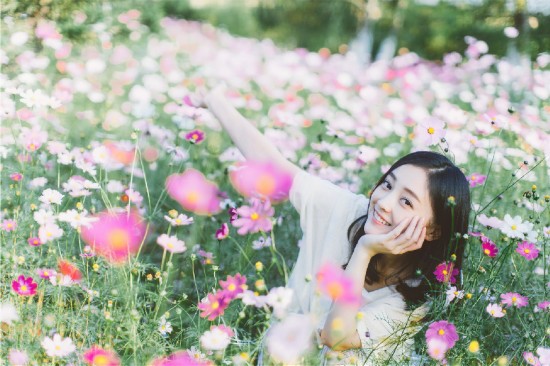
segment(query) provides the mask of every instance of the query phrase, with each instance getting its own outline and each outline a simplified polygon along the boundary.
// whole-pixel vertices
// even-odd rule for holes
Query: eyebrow
[[[402,188],[420,203],[421,201],[417,195],[410,189],[406,187]],[[392,171],[387,175],[390,176],[394,181],[398,181]]]

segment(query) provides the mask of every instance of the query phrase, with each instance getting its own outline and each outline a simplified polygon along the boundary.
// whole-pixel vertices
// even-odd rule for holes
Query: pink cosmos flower
[[[524,352],[523,355],[524,360],[528,363],[527,364],[535,366],[541,366],[540,360],[531,352]]]
[[[432,340],[427,341],[427,347],[428,353],[431,358],[435,360],[442,361],[444,360],[447,349],[448,351],[447,343],[437,338],[430,339]]]
[[[199,130],[193,130],[185,135],[185,139],[190,142],[194,144],[198,144],[202,142],[204,139],[205,135],[203,131]]]
[[[8,356],[8,359],[11,365],[24,366],[28,364],[29,360],[29,358],[26,352],[14,349],[10,349]]]
[[[523,242],[518,243],[518,247],[516,248],[516,252],[518,253],[526,259],[529,260],[533,260],[537,258],[539,253],[539,251],[534,244],[526,241],[521,241]]]
[[[166,250],[172,253],[181,253],[185,251],[187,249],[184,241],[180,240],[175,236],[169,236],[166,234],[161,234],[157,239],[157,243]]]
[[[12,287],[13,291],[22,296],[31,296],[35,295],[37,291],[36,291],[38,284],[34,282],[33,278],[31,277],[26,278],[24,275],[20,275],[15,281],[12,281]]]
[[[202,264],[213,264],[213,253],[204,251],[204,250],[201,249],[197,251],[197,254],[202,258],[201,261]]]
[[[360,301],[359,296],[353,292],[353,280],[347,276],[343,270],[343,269],[331,263],[325,263],[319,270],[316,275],[317,285],[321,292],[327,295],[335,301],[349,304],[358,305]]]
[[[189,169],[181,174],[172,174],[166,180],[166,188],[170,197],[176,201],[185,209],[200,215],[212,215],[220,212],[220,200],[218,187],[214,183],[207,180],[201,172],[193,169]]]
[[[122,363],[119,358],[115,352],[107,350],[95,345],[91,347],[91,348],[84,352],[83,356],[82,356],[85,363],[91,366],[118,366]]]
[[[456,283],[456,277],[459,273],[459,270],[455,268],[453,263],[449,263],[443,262],[437,266],[433,273],[438,281],[444,283],[449,282],[452,284]]]
[[[487,176],[478,173],[474,173],[467,177],[467,180],[468,178],[470,188],[477,187],[475,186],[483,185],[487,177]]]
[[[28,239],[28,244],[32,246],[40,246],[42,244],[39,238],[37,237],[32,237]]]
[[[210,360],[198,359],[194,357],[187,351],[178,351],[166,357],[154,360],[150,366],[183,366],[181,365],[190,366],[215,366]]]
[[[489,304],[486,308],[486,310],[491,316],[496,318],[500,318],[505,316],[505,311],[500,305],[496,304]]]
[[[57,273],[58,272],[53,269],[42,268],[38,269],[37,268],[36,272],[41,278],[45,279],[49,279],[51,276],[55,276]]]
[[[487,255],[487,256],[492,258],[496,256],[497,255],[499,250],[495,244],[490,239],[486,237],[482,237],[482,248],[483,254]]]
[[[228,209],[228,213],[230,217],[230,223],[232,223],[238,218],[238,214],[236,208],[231,207]]]
[[[95,250],[97,254],[116,264],[124,262],[131,255],[137,253],[142,243],[145,239],[147,229],[145,223],[136,211],[112,213],[105,211],[95,216],[98,220],[91,223],[89,227],[81,226],[81,236],[85,243],[89,245]]]
[[[255,197],[250,199],[251,206],[243,206],[237,209],[237,212],[241,217],[233,221],[232,225],[239,228],[238,234],[243,235],[250,233],[255,233],[260,231],[269,232],[272,228],[272,224],[271,219],[274,213],[274,210],[271,206],[269,199],[263,202]]]
[[[225,309],[229,306],[230,301],[225,292],[223,291],[212,294],[208,294],[206,300],[201,301],[198,305],[198,309],[202,312],[200,315],[202,317],[208,317],[208,320],[212,321],[224,313]]]
[[[247,161],[245,162],[240,162],[230,171],[229,175],[231,183],[236,190],[242,195],[246,197],[258,197],[264,199],[269,199],[272,203],[276,203],[285,200],[288,196],[290,188],[292,184],[292,179],[291,175],[282,170],[272,163],[268,162],[261,162]]]
[[[524,307],[528,305],[528,298],[517,293],[510,292],[501,295],[501,299],[503,304],[509,307],[515,306],[519,308]]]
[[[215,236],[217,240],[222,240],[228,237],[229,233],[229,228],[227,224],[225,223],[223,223],[220,228],[216,231]]]
[[[445,127],[445,123],[437,118],[431,117],[420,122],[417,127],[415,134],[420,140],[422,144],[428,146],[437,145],[446,134]]]
[[[5,219],[7,220],[3,220],[2,225],[2,229],[6,231],[7,232],[14,231],[17,227],[17,223],[15,220],[9,219]]]
[[[246,284],[246,277],[238,273],[233,277],[228,275],[226,281],[220,280],[219,282],[228,300],[230,301],[236,298],[240,294],[242,293],[248,288]]]
[[[537,304],[537,308],[541,310],[550,310],[550,301],[543,301]]]
[[[428,329],[425,334],[427,343],[432,340],[437,339],[445,343],[448,349],[452,349],[459,338],[457,333],[455,325],[445,320],[441,320],[433,323],[429,325]]]
[[[10,179],[16,182],[18,182],[22,180],[23,179],[23,175],[21,173],[15,172],[16,173],[12,173],[9,175]]]

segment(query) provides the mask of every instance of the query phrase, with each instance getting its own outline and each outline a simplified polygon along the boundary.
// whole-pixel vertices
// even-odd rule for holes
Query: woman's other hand
[[[373,256],[377,254],[391,254],[395,255],[402,254],[406,252],[413,251],[421,248],[426,236],[425,219],[418,216],[414,216],[404,219],[396,228],[385,234],[364,234],[359,240],[358,247],[366,251],[369,255]]]

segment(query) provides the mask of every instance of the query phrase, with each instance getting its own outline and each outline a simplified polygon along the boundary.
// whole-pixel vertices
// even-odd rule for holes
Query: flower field
[[[443,152],[462,169],[470,182],[473,207],[463,272],[452,271],[453,256],[433,270],[442,284],[436,289],[429,318],[415,337],[415,352],[410,364],[515,365],[550,365],[550,209],[550,54],[543,54],[530,64],[514,64],[490,55],[491,45],[473,38],[465,38],[464,51],[450,54],[437,63],[404,52],[391,60],[362,65],[353,54],[278,49],[271,41],[238,38],[205,24],[164,18],[155,34],[140,22],[140,10],[131,11],[108,14],[93,26],[93,36],[78,45],[64,39],[55,23],[3,20],[0,88],[1,144],[0,365],[255,365],[264,339],[266,364],[317,364],[320,349],[286,311],[292,292],[285,285],[297,256],[301,234],[298,215],[286,198],[292,181],[271,166],[252,162],[246,163],[202,101],[204,92],[224,82],[229,100],[277,146],[284,156],[305,170],[355,192],[368,194],[384,170],[401,156],[418,149]],[[318,296],[331,296],[331,285],[345,286],[347,280],[338,273],[325,276]],[[86,16],[76,12],[74,22],[83,22]],[[265,335],[272,320],[281,321]]]

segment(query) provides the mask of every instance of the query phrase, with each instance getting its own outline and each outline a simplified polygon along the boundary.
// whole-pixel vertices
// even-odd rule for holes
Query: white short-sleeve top
[[[287,286],[294,290],[293,301],[289,310],[293,312],[313,315],[318,328],[323,328],[332,303],[331,299],[318,293],[315,278],[316,273],[321,266],[328,261],[338,265],[344,264],[349,260],[350,248],[347,231],[352,222],[367,212],[369,200],[363,195],[355,194],[301,170],[294,178],[290,193],[290,200],[300,215],[300,224],[303,234],[298,257]],[[369,360],[391,359],[398,360],[410,355],[413,341],[410,336],[417,331],[409,325],[419,320],[426,314],[427,306],[422,306],[413,312],[405,310],[405,301],[394,285],[369,292],[363,289],[362,305],[359,310],[363,315],[357,318],[357,329],[362,345],[362,349],[344,351],[335,358],[337,364],[363,363],[370,364]]]

